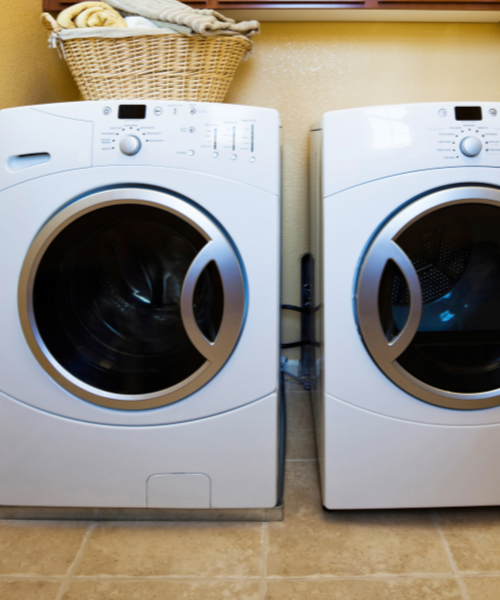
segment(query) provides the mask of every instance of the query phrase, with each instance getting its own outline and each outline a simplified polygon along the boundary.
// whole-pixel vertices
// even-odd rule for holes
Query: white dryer
[[[487,505],[500,504],[500,242],[500,103],[433,103],[365,108],[326,113],[321,124],[312,128],[312,235],[316,272],[316,328],[319,345],[319,376],[314,403],[324,506],[330,509]]]
[[[277,503],[279,434],[278,429],[280,207],[279,116],[274,110],[208,103],[97,101],[16,108],[0,111],[0,297],[0,505],[48,507],[271,508]]]

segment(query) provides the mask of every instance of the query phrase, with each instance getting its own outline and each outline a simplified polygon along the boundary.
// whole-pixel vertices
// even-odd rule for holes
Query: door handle
[[[423,301],[420,283],[417,273],[411,261],[401,247],[391,239],[385,243],[375,245],[372,249],[362,271],[359,284],[357,301],[358,309],[358,316],[363,333],[364,340],[370,351],[377,361],[385,364],[395,361],[409,345],[417,332],[421,318]],[[403,275],[409,290],[410,304],[408,317],[405,324],[399,334],[389,341],[384,332],[379,311],[379,291],[381,279],[387,264],[392,259]]]
[[[403,250],[392,239],[390,243],[391,251],[388,260],[392,260],[402,273],[407,284],[409,291],[410,304],[408,317],[405,324],[399,334],[390,341],[388,341],[387,358],[391,362],[397,359],[409,345],[417,332],[421,320],[423,303],[420,282],[416,271],[411,261]]]
[[[197,350],[210,362],[214,362],[223,354],[230,352],[238,340],[245,309],[245,294],[243,278],[236,258],[229,245],[211,240],[200,251],[194,259],[188,270],[183,283],[180,302],[182,322],[189,338]],[[220,274],[223,292],[223,314],[219,330],[216,337],[213,341],[208,340],[199,328],[195,318],[193,302],[196,285],[201,274],[210,262],[214,262]]]

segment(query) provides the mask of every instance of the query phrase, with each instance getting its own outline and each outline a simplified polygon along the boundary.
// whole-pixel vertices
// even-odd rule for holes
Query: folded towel
[[[109,4],[123,13],[140,15],[154,21],[165,22],[187,27],[194,32],[205,36],[216,35],[241,35],[249,37],[259,33],[259,23],[255,21],[237,23],[232,19],[226,17],[210,9],[194,9],[176,0],[108,0]]]
[[[128,16],[124,19],[127,24],[127,27],[132,28],[157,28],[157,25],[152,21],[144,17],[138,16]]]
[[[71,29],[76,28],[99,27],[113,27],[126,28],[127,24],[120,14],[107,4],[103,2],[97,2],[89,1],[73,5],[62,11],[57,17],[57,21],[61,27]]]

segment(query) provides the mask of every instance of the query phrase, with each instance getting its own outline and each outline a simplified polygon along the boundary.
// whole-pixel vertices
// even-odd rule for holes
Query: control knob
[[[135,136],[130,135],[123,137],[120,141],[119,146],[122,153],[130,156],[134,155],[140,151],[141,145],[141,141]]]
[[[472,157],[476,156],[480,153],[482,149],[482,145],[481,141],[477,138],[473,137],[465,137],[460,143],[460,148],[462,152],[465,156]]]

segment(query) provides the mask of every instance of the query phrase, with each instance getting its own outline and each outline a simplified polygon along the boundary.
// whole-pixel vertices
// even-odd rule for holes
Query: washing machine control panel
[[[236,179],[260,187],[280,189],[275,175],[279,160],[279,116],[274,110],[223,104],[180,102],[131,101],[111,102],[88,103],[87,110],[93,109],[94,126],[93,143],[93,166],[111,165],[169,167],[193,170]]]
[[[96,116],[94,129],[93,160],[95,165],[114,164],[148,164],[156,166],[179,161],[187,166],[209,163],[211,170],[216,162],[226,165],[220,168],[232,169],[241,163],[252,166],[255,171],[260,163],[269,160],[267,139],[272,128],[270,121],[277,116],[273,111],[219,104],[176,102],[148,102],[143,104],[101,103],[100,110]]]

